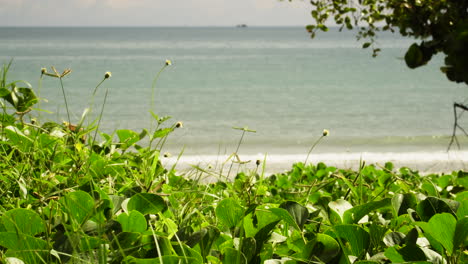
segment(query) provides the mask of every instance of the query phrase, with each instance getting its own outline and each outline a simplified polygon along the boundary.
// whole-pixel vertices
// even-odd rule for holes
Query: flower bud
[[[183,128],[183,122],[180,121],[176,123],[175,126],[177,128]]]
[[[41,68],[41,73],[42,75],[46,73],[47,73],[47,69],[45,68]]]
[[[105,79],[109,79],[112,75],[111,72],[106,72],[104,77]]]
[[[171,60],[168,60],[168,58],[165,62],[166,67],[167,66],[171,66],[172,64]]]
[[[329,135],[329,130],[325,129],[323,130],[323,134],[322,134],[324,137]]]

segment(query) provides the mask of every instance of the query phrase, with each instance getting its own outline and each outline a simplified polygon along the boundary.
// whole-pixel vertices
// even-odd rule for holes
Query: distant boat
[[[239,24],[235,26],[238,28],[247,28],[247,25],[245,24]]]

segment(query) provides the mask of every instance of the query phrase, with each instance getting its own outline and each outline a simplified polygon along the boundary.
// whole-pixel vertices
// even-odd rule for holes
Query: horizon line
[[[150,25],[152,26],[144,25],[0,25],[0,28],[240,28],[244,29],[249,28],[257,28],[261,27],[263,28],[274,27],[278,28],[279,27],[302,27],[304,28],[308,25],[258,25],[238,24],[233,25]],[[246,27],[240,27],[240,25],[246,25]]]

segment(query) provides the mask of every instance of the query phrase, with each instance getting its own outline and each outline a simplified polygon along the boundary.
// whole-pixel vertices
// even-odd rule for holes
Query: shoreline
[[[383,167],[387,161],[393,163],[395,170],[404,167],[419,171],[419,173],[423,175],[435,173],[449,173],[460,170],[468,170],[468,151],[434,151],[430,152],[424,151],[415,151],[413,152],[338,152],[312,153],[309,157],[307,164],[315,164],[322,162],[328,166],[332,166],[342,169],[347,169],[358,170],[361,161],[368,165],[372,164]],[[264,160],[266,161],[265,170],[266,175],[285,172],[291,169],[293,164],[299,162],[303,162],[306,158],[306,154],[265,154],[261,153],[243,155],[242,153],[238,156],[242,162],[250,161],[241,165],[241,171],[252,170],[256,169],[256,161],[260,159],[261,163],[257,170],[261,172]],[[231,162],[228,155],[186,155],[182,154],[179,160],[177,156],[165,157],[161,156],[161,161],[166,168],[169,168],[176,164],[176,170],[180,172],[186,172],[192,170],[194,165],[204,169],[214,171],[219,171],[224,163],[224,169],[229,169]],[[237,169],[236,163],[233,168]]]

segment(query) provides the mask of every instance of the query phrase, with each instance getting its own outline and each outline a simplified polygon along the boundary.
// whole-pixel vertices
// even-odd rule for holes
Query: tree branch
[[[451,147],[454,142],[457,144],[458,149],[460,149],[460,145],[456,135],[456,129],[459,128],[467,137],[468,135],[468,133],[464,130],[463,126],[462,128],[458,123],[458,120],[461,116],[463,113],[463,111],[468,111],[468,106],[459,103],[455,103],[453,104],[454,118],[454,123],[453,127],[452,136],[450,142],[448,146],[447,151],[449,151]],[[459,114],[461,115],[457,115],[457,108],[464,110]]]

